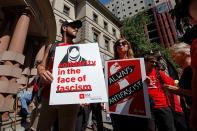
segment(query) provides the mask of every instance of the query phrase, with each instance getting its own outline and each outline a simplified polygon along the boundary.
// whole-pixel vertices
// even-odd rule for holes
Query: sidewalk
[[[10,113],[10,120],[6,122],[3,122],[2,126],[0,131],[14,131],[14,113]],[[21,117],[20,117],[17,115],[16,127],[16,131],[25,131],[25,129],[28,129],[29,123],[27,122],[25,125],[21,125]],[[113,131],[113,130],[112,126],[111,121],[107,121],[105,118],[105,112],[102,112],[103,119],[103,123],[104,129],[103,131]],[[93,131],[92,127],[91,126],[91,115],[90,113],[88,128],[87,126],[86,131]],[[28,116],[27,120],[28,122],[29,120],[30,116]]]
[[[102,131],[113,131],[113,129],[111,121],[112,120],[108,121],[106,120],[105,116],[105,112],[102,112],[103,122],[104,130]],[[91,126],[91,115],[93,114],[90,114],[88,128],[87,126],[86,131],[93,131],[92,127]]]

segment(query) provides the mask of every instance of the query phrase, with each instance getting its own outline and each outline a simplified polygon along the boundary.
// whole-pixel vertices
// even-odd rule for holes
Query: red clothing
[[[46,87],[43,93],[43,97],[47,99],[51,98],[50,97],[50,92],[51,84],[43,84],[44,87]],[[55,51],[52,55],[52,59],[49,65],[49,69],[48,70],[52,73],[54,59],[55,53]],[[66,43],[60,44],[57,46],[65,46],[70,45],[73,43],[71,42],[72,43]]]
[[[152,96],[155,101],[155,106],[153,107],[157,108],[161,108],[164,107],[171,106],[169,99],[167,95],[166,93],[165,95],[165,91],[162,88],[162,86],[159,79],[158,78],[157,73],[156,75],[156,71],[154,68],[151,73],[146,75],[151,79],[150,85],[149,83],[148,87],[148,91],[151,96]],[[164,72],[160,71],[159,71],[161,78],[163,82],[164,83],[166,84],[175,86],[174,80],[166,75],[165,74]],[[174,97],[175,111],[182,112],[183,112],[181,108],[180,101],[179,103],[178,99],[176,95],[173,95]]]
[[[192,43],[190,50],[191,58],[191,67],[193,68],[197,68],[197,39],[195,39]]]
[[[163,88],[162,90],[162,86],[161,83],[160,83],[156,73],[156,70],[154,69],[152,69],[152,72],[146,75],[151,79],[150,85],[149,83],[148,87],[148,91],[151,96],[152,96],[155,101],[155,106],[154,106],[155,108],[168,107],[169,105],[168,99],[166,93],[165,95]],[[163,82],[167,84],[167,83],[169,84],[168,78],[163,72],[159,71],[160,74]]]

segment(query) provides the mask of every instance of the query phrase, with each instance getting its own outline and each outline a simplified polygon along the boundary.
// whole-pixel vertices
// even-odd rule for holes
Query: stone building
[[[18,89],[21,84],[24,85],[28,83],[32,80],[32,77],[36,75],[37,71],[34,65],[36,61],[41,61],[43,57],[45,49],[45,46],[56,41],[60,41],[61,39],[60,28],[63,21],[70,19],[74,20],[78,19],[82,21],[82,27],[79,31],[78,37],[75,40],[76,43],[88,43],[99,42],[100,52],[103,53],[105,59],[111,59],[113,56],[113,47],[114,43],[120,36],[120,30],[121,22],[104,6],[100,2],[96,0],[0,0],[0,111],[3,115],[3,119],[4,121],[9,119],[8,114],[14,110],[13,108],[15,99]]]
[[[3,120],[5,121],[9,119],[8,112],[12,112],[15,98],[18,88],[22,84],[27,84],[31,79],[31,77],[37,74],[37,70],[34,67],[34,62],[42,60],[43,55],[45,48],[43,45],[53,42],[55,40],[56,30],[56,26],[55,19],[52,8],[50,4],[49,0],[0,0],[0,112],[3,113]]]
[[[62,23],[65,19],[69,19],[73,20],[77,19],[82,21],[82,28],[78,31],[78,36],[75,40],[76,43],[86,43],[99,42],[100,52],[104,54],[105,59],[109,59],[113,58],[113,45],[115,41],[119,38],[120,38],[120,31],[121,23],[118,18],[113,15],[110,11],[97,0],[50,0],[52,6],[54,11],[57,27],[57,32],[56,39],[57,41],[61,40],[60,28]]]

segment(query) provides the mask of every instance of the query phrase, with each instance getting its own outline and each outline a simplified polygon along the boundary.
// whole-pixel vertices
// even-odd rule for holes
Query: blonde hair
[[[127,57],[130,58],[134,58],[134,54],[132,49],[131,46],[130,42],[128,42],[125,38],[121,38],[116,41],[117,42],[118,42],[122,40],[126,42],[128,45]],[[119,55],[117,51],[117,47],[115,43],[114,46],[114,59],[119,59]]]
[[[170,52],[178,53],[182,53],[183,52],[187,54],[189,57],[190,55],[190,45],[187,44],[183,42],[177,44],[175,44],[171,47],[170,48]]]

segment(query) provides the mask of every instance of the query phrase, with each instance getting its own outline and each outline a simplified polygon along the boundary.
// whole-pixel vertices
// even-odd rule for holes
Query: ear
[[[65,33],[67,29],[67,27],[65,26],[63,26],[62,29]]]

